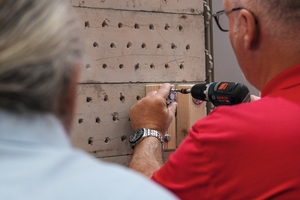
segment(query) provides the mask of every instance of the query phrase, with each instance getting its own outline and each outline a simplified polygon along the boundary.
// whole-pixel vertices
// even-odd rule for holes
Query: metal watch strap
[[[143,137],[142,135],[142,139],[144,137],[148,137],[150,136],[155,137],[160,141],[162,145],[162,150],[164,147],[163,136],[162,138],[161,134],[158,133],[158,131],[150,129],[143,128],[144,132]]]

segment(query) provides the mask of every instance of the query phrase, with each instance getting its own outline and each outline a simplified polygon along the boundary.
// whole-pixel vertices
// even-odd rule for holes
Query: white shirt
[[[53,115],[36,115],[33,117],[15,115],[0,110],[0,200],[52,200],[101,200],[137,199],[162,200],[177,199],[175,197],[155,183],[124,167],[98,161],[85,152],[73,148],[60,122]]]

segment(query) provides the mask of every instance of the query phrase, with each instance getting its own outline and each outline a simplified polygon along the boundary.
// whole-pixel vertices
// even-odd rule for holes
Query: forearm
[[[150,178],[156,170],[160,169],[163,164],[162,155],[162,150],[161,143],[157,138],[153,137],[148,137],[139,142],[135,147],[135,149],[129,166],[130,168],[139,172],[145,175]]]

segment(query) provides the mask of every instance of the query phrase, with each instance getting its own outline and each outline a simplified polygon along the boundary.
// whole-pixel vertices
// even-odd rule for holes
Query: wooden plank
[[[128,167],[131,159],[132,155],[124,155],[126,156],[122,156],[110,157],[98,158],[98,160],[102,160],[101,161],[114,163]],[[174,152],[175,151],[165,151],[167,152],[163,152],[163,161],[165,164],[168,159],[170,154]]]
[[[180,144],[184,139],[184,138],[188,136],[188,130],[199,120],[205,117],[206,115],[206,102],[204,102],[200,105],[195,104],[191,95],[187,94],[182,94],[178,93],[178,97],[177,118],[177,148]],[[192,88],[193,84],[188,84],[184,85],[178,85],[177,89],[188,88]]]
[[[140,11],[163,12],[180,13],[195,14],[201,14],[203,11],[203,0],[188,0],[184,1],[176,0],[177,1],[171,0],[151,0],[153,1],[145,0],[116,0],[112,1],[108,0],[83,0],[85,1],[79,0],[72,0],[72,5],[81,7],[98,8],[115,9],[126,10],[136,10]]]
[[[82,29],[85,56],[84,61],[84,66],[80,79],[80,83],[118,83],[141,82],[175,82],[204,81],[205,77],[204,31],[204,23],[203,16],[198,15],[168,14],[126,11],[104,10],[98,9],[74,8],[78,14]]]
[[[171,141],[167,142],[164,142],[164,150],[171,150],[176,148],[176,124],[175,115],[172,121],[168,130],[165,134],[169,134],[171,137]],[[147,94],[152,91],[158,91],[161,86],[161,84],[157,84],[159,85],[147,85],[146,88],[146,94]],[[174,85],[173,86],[174,88]]]

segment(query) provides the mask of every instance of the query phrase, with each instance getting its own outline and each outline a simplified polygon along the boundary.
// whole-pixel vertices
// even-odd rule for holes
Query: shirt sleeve
[[[189,132],[190,134],[180,145],[174,153],[170,155],[168,160],[162,168],[154,173],[152,179],[165,187],[182,199],[213,199],[214,191],[214,187],[213,178],[215,175],[213,171],[217,162],[216,159],[216,153],[220,152],[216,147],[220,147],[219,144],[214,143],[225,136],[221,128],[225,123],[222,115],[220,115],[217,108],[207,117],[197,122]]]
[[[168,160],[164,166],[159,170],[155,172],[152,178],[154,180],[168,189],[182,199],[199,199],[199,194],[205,199],[209,199],[207,189],[211,186],[207,185],[209,184],[210,175],[208,171],[210,161],[205,154],[206,154],[199,143],[193,138],[194,131],[190,130],[191,135],[187,137],[175,152],[171,154]],[[206,188],[206,192],[201,192],[202,188]]]

